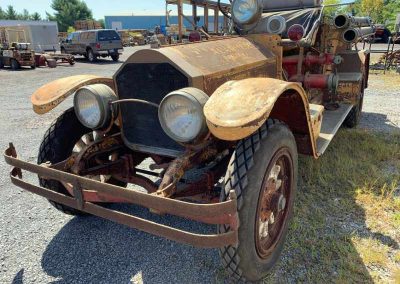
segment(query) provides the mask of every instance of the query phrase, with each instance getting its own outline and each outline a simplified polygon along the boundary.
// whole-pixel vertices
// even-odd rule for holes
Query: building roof
[[[57,25],[57,22],[53,21],[38,21],[20,20],[0,20],[0,26],[4,27],[11,26],[33,26],[37,25],[44,26],[42,25],[51,26]]]
[[[208,5],[214,7],[218,7],[218,3],[217,1],[203,0],[182,0],[183,4],[195,4],[200,6],[204,6]],[[166,0],[166,3],[169,4],[178,4],[178,0]],[[230,4],[222,3],[221,1],[220,5],[225,8],[231,7],[230,6]]]

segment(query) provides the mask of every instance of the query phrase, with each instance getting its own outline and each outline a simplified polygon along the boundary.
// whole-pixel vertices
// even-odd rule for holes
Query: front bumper
[[[13,166],[10,175],[12,183],[21,188],[44,197],[55,202],[122,224],[139,230],[175,241],[192,245],[197,247],[210,248],[217,248],[238,243],[238,236],[237,232],[238,226],[237,199],[233,190],[230,194],[230,200],[225,202],[214,204],[195,204],[148,194],[139,192],[116,186],[103,183],[65,172],[50,168],[48,166],[38,165],[22,161],[18,159],[14,146],[10,143],[10,147],[5,151],[4,156],[6,163]],[[98,192],[106,195],[117,196],[133,204],[137,204],[163,214],[170,214],[188,219],[210,224],[229,224],[231,229],[227,233],[207,235],[197,234],[181,230],[160,224],[131,215],[102,207],[93,203],[85,201],[83,191],[88,188],[94,189]],[[48,189],[25,182],[22,178],[22,170],[36,174],[43,178],[50,179],[72,184],[74,187],[74,197],[58,193]]]

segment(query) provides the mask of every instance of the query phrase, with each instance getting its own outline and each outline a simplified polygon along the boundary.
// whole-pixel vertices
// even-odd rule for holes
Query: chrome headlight
[[[75,112],[79,120],[85,127],[93,129],[100,129],[106,127],[110,123],[111,117],[111,111],[110,102],[116,100],[116,96],[114,92],[111,88],[106,85],[102,84],[95,84],[93,85],[85,86],[76,91],[74,99],[74,106]]]
[[[160,123],[165,133],[172,139],[178,142],[185,143],[193,142],[205,136],[208,132],[205,117],[203,113],[203,108],[209,97],[201,90],[194,88],[185,88],[180,90],[172,92],[165,97],[160,104],[158,112]]]
[[[261,17],[262,11],[262,1],[260,0],[234,0],[232,6],[232,12],[233,18],[235,22],[241,25],[244,25],[251,24],[255,22]]]

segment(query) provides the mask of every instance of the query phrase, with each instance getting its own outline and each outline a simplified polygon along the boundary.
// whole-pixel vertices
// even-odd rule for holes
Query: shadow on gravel
[[[217,250],[197,249],[160,238],[102,219],[91,217],[77,217],[71,220],[51,241],[42,257],[42,268],[49,275],[59,279],[52,283],[131,283],[130,281],[142,281],[146,283],[207,283],[214,282],[215,276],[219,267],[219,259]],[[186,221],[182,219],[170,216],[166,218],[151,214],[146,210],[135,206],[113,205],[112,209],[119,210],[158,222],[194,232],[205,233],[215,233],[215,227]]]
[[[24,273],[24,269],[21,269],[16,275],[13,280],[12,283],[13,284],[22,284],[24,283],[23,278]]]
[[[119,64],[123,62],[124,61],[120,60],[116,62],[112,60],[110,59],[112,58],[99,58],[94,62],[90,62],[86,59],[83,57],[75,57],[75,61],[81,63],[97,65],[106,65],[110,64],[111,65],[115,64]]]
[[[393,133],[400,132],[400,128],[396,124],[389,120],[387,114],[375,113],[363,112],[362,115],[360,124],[359,128],[371,129],[376,131],[380,131],[388,133]]]

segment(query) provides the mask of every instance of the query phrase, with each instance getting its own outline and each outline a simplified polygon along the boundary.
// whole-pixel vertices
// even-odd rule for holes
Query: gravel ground
[[[0,283],[128,283],[132,282],[169,283],[173,282],[198,283],[209,283],[220,279],[221,271],[217,250],[209,250],[197,249],[166,240],[94,217],[76,218],[65,215],[57,211],[44,199],[21,190],[11,185],[7,174],[9,167],[0,159],[0,199],[2,204],[0,210]],[[110,76],[122,65],[105,59],[93,65],[79,60],[74,67],[60,66],[55,69],[42,68],[12,72],[8,70],[0,70],[1,89],[0,94],[0,145],[4,148],[10,141],[14,141],[20,156],[29,161],[35,162],[41,139],[45,131],[56,117],[72,103],[67,102],[49,114],[39,116],[33,113],[29,98],[33,91],[45,83],[66,76],[78,74],[94,74]],[[400,128],[400,103],[393,88],[384,88],[386,85],[380,77],[371,75],[371,87],[365,94],[365,114],[360,127],[382,131],[392,131]],[[154,220],[190,231],[205,233],[215,232],[215,227],[184,221],[173,217],[163,218],[155,216],[140,208],[118,205],[114,207]],[[127,48],[121,60],[133,52],[135,48]],[[28,181],[36,182],[36,177],[31,175],[26,177]]]

